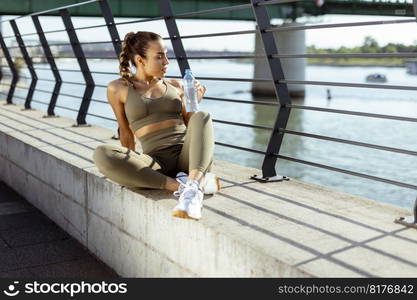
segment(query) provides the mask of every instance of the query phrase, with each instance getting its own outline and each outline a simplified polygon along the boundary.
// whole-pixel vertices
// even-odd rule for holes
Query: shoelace
[[[198,190],[198,186],[190,184],[180,184],[179,190],[174,192],[174,193],[175,196],[179,196],[183,195],[183,199],[187,198],[191,198],[191,202],[189,203],[195,204],[199,204],[199,200],[196,196]]]
[[[187,186],[188,186],[187,183],[183,183],[181,182],[178,188],[178,190],[173,192],[173,194],[174,196],[179,197]],[[199,190],[204,193],[204,190],[199,188],[198,186],[198,188]]]
[[[186,186],[184,185],[186,184],[180,183],[178,190],[173,192],[173,195],[177,197],[179,197],[184,190]]]
[[[198,198],[196,196],[198,187],[190,185],[185,188],[183,194],[184,192],[184,198],[188,197],[192,198],[191,199],[190,203],[194,204],[198,204]]]

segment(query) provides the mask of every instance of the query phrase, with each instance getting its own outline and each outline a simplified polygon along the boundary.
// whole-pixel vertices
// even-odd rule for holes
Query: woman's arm
[[[178,89],[178,92],[182,102],[183,103],[182,108],[182,114],[184,118],[184,122],[187,127],[187,125],[189,120],[194,112],[187,112],[186,107],[186,100],[184,92],[184,87],[181,81],[174,79],[169,80],[169,81],[172,85]],[[206,87],[202,86],[199,81],[196,81],[196,85],[198,101],[200,103],[206,91]]]
[[[128,123],[125,112],[124,105],[120,98],[120,92],[121,88],[123,88],[121,84],[115,81],[113,81],[108,84],[107,89],[107,98],[112,108],[118,122],[120,130],[119,136],[121,145],[135,151],[135,137]]]

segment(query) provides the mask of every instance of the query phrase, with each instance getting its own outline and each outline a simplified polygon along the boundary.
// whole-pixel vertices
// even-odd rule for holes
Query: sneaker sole
[[[217,192],[220,191],[221,187],[220,178],[216,176],[216,182]]]
[[[176,210],[172,212],[172,216],[178,217],[181,218],[190,219],[198,221],[199,219],[189,216],[187,212],[185,211],[180,210]]]
[[[214,194],[220,191],[221,187],[220,178],[217,176],[215,176],[215,182],[216,190],[213,192],[207,192],[209,193],[204,192],[204,194]]]

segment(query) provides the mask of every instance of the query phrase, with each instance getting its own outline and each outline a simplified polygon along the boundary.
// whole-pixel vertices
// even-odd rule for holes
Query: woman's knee
[[[110,167],[111,163],[114,159],[114,151],[116,151],[121,152],[113,145],[104,144],[96,147],[93,154],[93,160],[96,166],[100,168]]]
[[[198,112],[194,112],[190,119],[190,122],[194,120],[200,120],[207,121],[211,119],[211,114],[205,111],[196,111]]]

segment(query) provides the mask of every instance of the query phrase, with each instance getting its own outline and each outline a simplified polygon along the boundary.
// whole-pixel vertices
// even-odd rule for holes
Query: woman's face
[[[146,74],[159,78],[161,78],[165,76],[169,62],[167,58],[167,49],[162,38],[157,40],[148,42],[148,48],[146,52],[146,58],[140,57],[139,59],[141,62],[141,66],[144,70]]]

